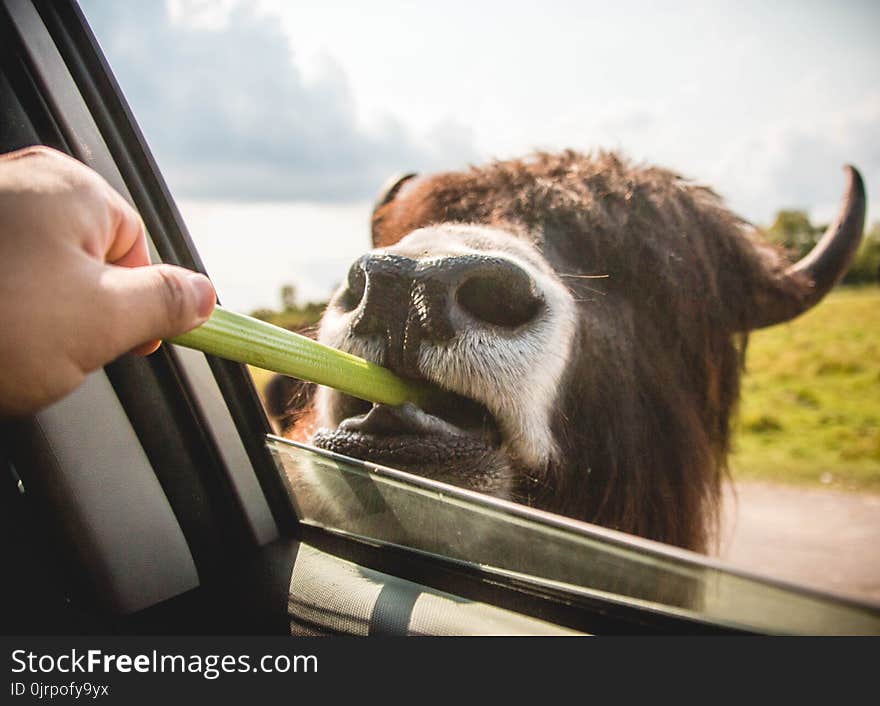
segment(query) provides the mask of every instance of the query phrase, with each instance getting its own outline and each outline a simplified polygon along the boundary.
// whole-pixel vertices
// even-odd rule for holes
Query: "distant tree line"
[[[286,284],[281,287],[280,294],[281,306],[280,310],[261,308],[251,312],[251,316],[302,334],[312,336],[318,321],[326,305],[326,302],[306,302],[299,305],[296,287],[292,284]]]
[[[765,232],[770,240],[786,249],[795,260],[804,256],[813,248],[827,228],[824,224],[813,224],[804,210],[780,210],[770,227]],[[843,280],[843,284],[862,284],[880,281],[880,221],[876,221],[865,233],[863,241],[849,270]]]

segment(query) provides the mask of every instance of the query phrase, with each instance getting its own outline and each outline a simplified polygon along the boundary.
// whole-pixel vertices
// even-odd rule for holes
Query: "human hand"
[[[103,178],[74,159],[47,147],[32,147],[0,156],[0,380],[0,415],[22,414],[37,410],[76,389],[88,374],[128,351],[147,355],[159,346],[159,339],[172,337],[196,327],[208,318],[217,300],[213,287],[206,276],[172,265],[151,265],[141,218]]]

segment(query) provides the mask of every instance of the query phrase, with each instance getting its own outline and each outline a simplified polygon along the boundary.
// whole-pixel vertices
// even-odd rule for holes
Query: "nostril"
[[[353,264],[348,273],[346,289],[339,301],[346,311],[352,311],[358,307],[363,298],[366,286],[366,274],[363,268],[361,259]]]
[[[529,322],[536,317],[543,304],[541,297],[534,293],[529,277],[518,268],[505,268],[496,271],[484,272],[470,277],[460,285],[456,293],[456,301],[463,309],[478,320],[501,327],[514,328]]]

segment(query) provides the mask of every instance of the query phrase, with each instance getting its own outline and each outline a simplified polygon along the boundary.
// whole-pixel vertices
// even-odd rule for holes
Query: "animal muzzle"
[[[348,272],[348,287],[342,304],[352,312],[349,329],[353,335],[380,339],[384,344],[384,365],[404,375],[418,376],[419,351],[423,342],[441,343],[451,340],[461,333],[483,327],[498,336],[509,336],[538,317],[545,303],[543,296],[530,275],[517,264],[503,257],[471,254],[415,260],[407,257],[382,252],[367,254],[355,262]]]

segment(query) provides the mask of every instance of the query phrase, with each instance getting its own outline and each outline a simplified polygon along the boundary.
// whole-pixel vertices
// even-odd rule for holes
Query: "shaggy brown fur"
[[[561,462],[521,477],[516,496],[526,504],[690,549],[705,550],[711,539],[730,442],[730,422],[737,400],[746,341],[751,322],[758,320],[759,293],[799,284],[783,282],[784,261],[776,251],[760,243],[753,228],[728,211],[713,192],[664,169],[635,166],[610,151],[587,155],[569,151],[559,154],[538,153],[529,157],[420,179],[374,212],[373,233],[375,246],[389,246],[416,228],[438,223],[474,223],[498,227],[535,243],[578,302],[580,316],[573,358],[560,389],[553,431],[561,449]]]

